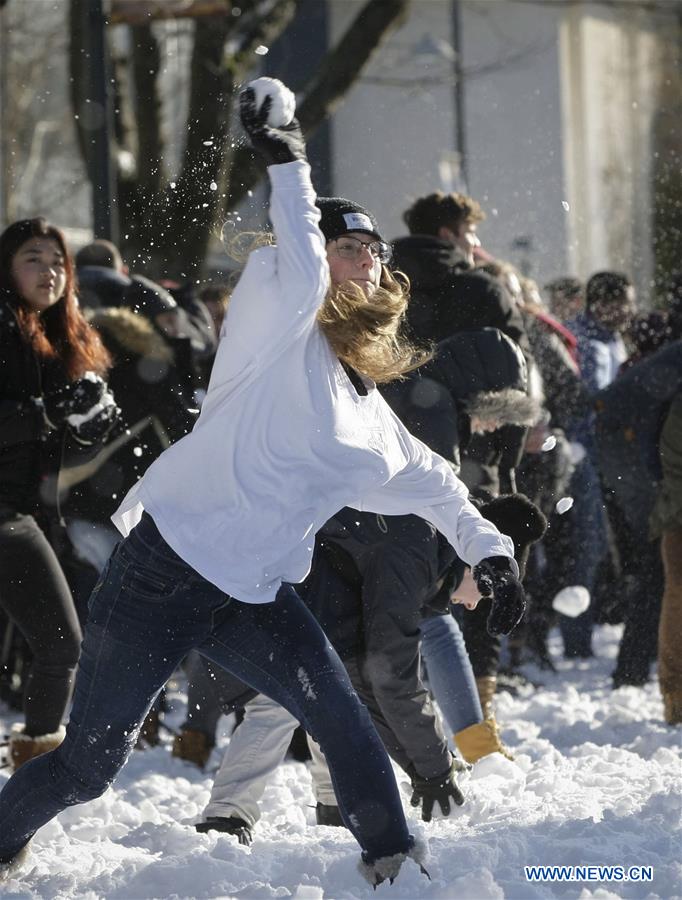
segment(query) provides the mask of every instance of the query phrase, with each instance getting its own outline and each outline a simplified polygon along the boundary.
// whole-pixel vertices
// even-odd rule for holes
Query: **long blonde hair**
[[[317,321],[335,353],[341,360],[377,383],[385,383],[398,379],[428,361],[433,355],[431,347],[415,346],[403,332],[405,314],[409,298],[409,278],[400,271],[390,272],[386,266],[382,266],[380,284],[370,299],[359,286],[349,281],[339,285],[331,285],[317,315]],[[275,243],[274,234],[267,232],[241,232],[224,241],[227,251],[232,258],[243,265],[253,250]]]
[[[380,283],[372,297],[368,297],[358,285],[349,281],[339,285],[331,285],[317,316],[318,323],[335,353],[341,360],[378,383],[384,383],[401,378],[405,374],[423,364],[432,356],[431,350],[413,345],[403,332],[404,318],[409,298],[409,280],[403,273],[390,271],[383,265]]]

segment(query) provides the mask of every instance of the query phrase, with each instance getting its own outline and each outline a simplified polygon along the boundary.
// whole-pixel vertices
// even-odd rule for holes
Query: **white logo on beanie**
[[[359,213],[344,213],[343,218],[348,231],[355,231],[359,230],[372,232],[375,230],[370,219],[367,215]]]

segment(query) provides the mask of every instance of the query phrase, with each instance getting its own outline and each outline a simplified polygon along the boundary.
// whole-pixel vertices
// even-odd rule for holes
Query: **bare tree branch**
[[[120,90],[119,117],[132,107],[134,127],[127,129],[123,120],[117,123],[117,137],[136,152],[137,171],[119,172],[119,203],[128,256],[139,256],[149,274],[176,277],[195,275],[204,264],[212,232],[228,208],[232,208],[263,175],[263,167],[249,148],[237,145],[230,131],[233,104],[239,84],[253,70],[257,45],[270,46],[285,30],[304,0],[240,0],[238,16],[231,5],[228,14],[194,19],[194,38],[189,76],[189,107],[180,172],[168,188],[163,173],[164,141],[161,131],[157,78],[162,65],[159,47],[149,21],[133,29],[132,66],[120,61],[116,87]],[[407,10],[411,0],[366,0],[345,33],[331,50],[303,93],[298,115],[308,137],[333,110],[368,63],[374,51]],[[71,64],[74,109],[78,111],[85,99],[77,88],[88,62],[82,56],[86,38],[77,30],[83,26],[88,0],[71,0],[72,33]],[[87,154],[88,132],[80,128],[82,153]],[[121,94],[132,94],[132,103]]]
[[[310,137],[325,118],[337,107],[345,93],[354,82],[392,28],[399,24],[406,14],[412,0],[384,0],[380,3],[368,0],[334,48],[327,56],[315,77],[305,89],[303,101],[299,105],[297,114],[306,137]],[[249,147],[240,147],[234,154],[232,173],[225,209],[230,209],[237,205],[250,189],[254,187],[263,175],[263,166]]]

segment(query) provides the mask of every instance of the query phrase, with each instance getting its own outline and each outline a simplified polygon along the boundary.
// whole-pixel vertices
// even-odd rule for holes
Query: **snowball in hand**
[[[579,585],[565,587],[557,593],[552,602],[552,606],[554,610],[568,617],[574,618],[580,615],[586,611],[590,604],[590,593],[584,586]]]
[[[250,82],[247,86],[254,90],[256,106],[258,110],[268,95],[272,98],[267,120],[267,124],[275,129],[290,123],[295,114],[296,106],[295,96],[292,91],[283,84],[280,80],[267,77],[260,77]]]

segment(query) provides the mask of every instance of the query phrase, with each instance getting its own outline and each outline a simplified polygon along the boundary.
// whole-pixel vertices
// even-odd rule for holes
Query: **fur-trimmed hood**
[[[108,307],[91,311],[88,316],[89,323],[99,331],[108,349],[115,354],[122,353],[143,357],[168,365],[173,364],[173,353],[171,349],[147,318],[126,308]]]
[[[507,388],[502,390],[482,392],[474,395],[467,400],[464,405],[468,415],[477,417],[482,420],[497,420],[503,425],[530,426],[537,423],[541,415],[541,409],[536,400],[520,390],[512,388]]]

